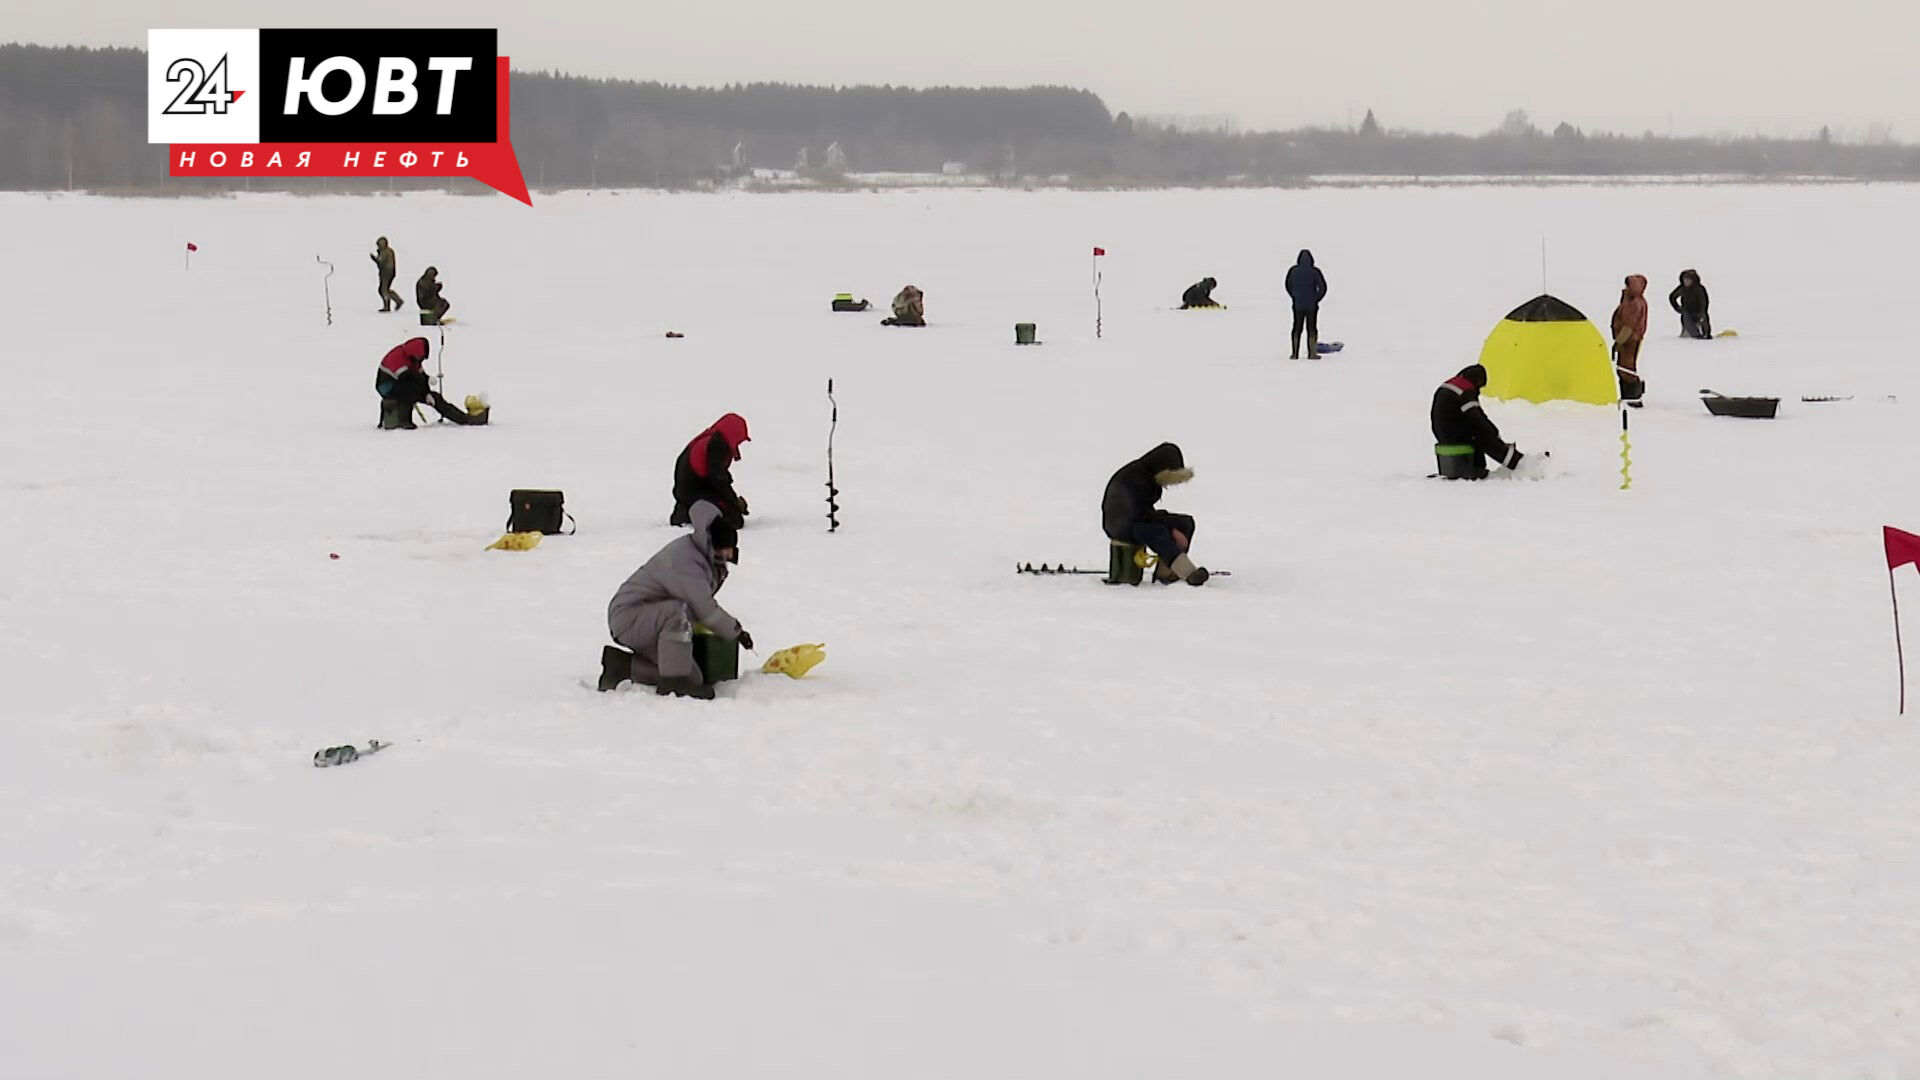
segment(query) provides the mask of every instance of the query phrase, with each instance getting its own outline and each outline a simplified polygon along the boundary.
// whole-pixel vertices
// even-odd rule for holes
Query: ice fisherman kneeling
[[[1517,447],[1503,441],[1497,427],[1481,407],[1480,394],[1488,379],[1484,365],[1471,364],[1441,384],[1434,393],[1430,416],[1439,476],[1448,479],[1480,479],[1488,476],[1487,459],[1491,458],[1509,470],[1515,469],[1524,457]]]
[[[599,690],[611,690],[627,679],[656,687],[656,693],[711,699],[715,691],[705,683],[694,659],[692,640],[693,625],[752,649],[752,637],[714,598],[728,577],[728,563],[738,564],[737,531],[711,502],[700,501],[689,509],[692,533],[669,542],[626,580],[608,604],[608,625],[612,638],[631,653],[608,646],[603,652]]]

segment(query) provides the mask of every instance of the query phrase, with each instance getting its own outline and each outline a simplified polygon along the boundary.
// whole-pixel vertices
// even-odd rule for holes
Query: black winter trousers
[[[1291,335],[1297,339],[1304,329],[1306,333],[1316,338],[1318,334],[1317,323],[1317,307],[1309,310],[1294,309]]]
[[[460,408],[452,405],[430,387],[425,371],[411,371],[397,379],[382,369],[376,376],[376,389],[381,397],[399,402],[408,409],[421,404],[429,404],[445,419],[455,424],[470,425],[482,422]]]
[[[1162,559],[1169,563],[1187,550],[1176,541],[1172,533],[1177,531],[1184,535],[1190,543],[1194,535],[1195,521],[1191,516],[1154,509],[1146,519],[1135,523],[1132,529],[1132,541],[1153,551]]]
[[[432,393],[425,371],[410,371],[397,378],[382,368],[376,375],[376,391],[381,397],[398,401],[410,407],[425,402]]]

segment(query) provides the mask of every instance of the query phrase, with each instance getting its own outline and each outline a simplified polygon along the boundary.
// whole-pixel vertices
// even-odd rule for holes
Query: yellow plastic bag
[[[824,660],[825,645],[820,643],[798,645],[779,650],[771,655],[762,667],[762,672],[784,674],[797,680]]]
[[[541,541],[543,534],[537,531],[511,532],[505,534],[484,550],[527,551],[537,547]]]

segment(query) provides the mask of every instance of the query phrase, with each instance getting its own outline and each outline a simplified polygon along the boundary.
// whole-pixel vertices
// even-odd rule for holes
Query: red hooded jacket
[[[688,464],[695,475],[702,478],[710,477],[715,456],[714,441],[717,437],[728,456],[722,460],[730,463],[741,459],[740,445],[750,440],[746,421],[737,414],[727,413],[688,444]]]
[[[1626,277],[1621,301],[1612,316],[1611,325],[1614,342],[1638,342],[1644,338],[1647,330],[1649,314],[1645,293],[1649,280],[1643,275],[1636,274]]]
[[[387,352],[380,363],[380,370],[397,379],[411,369],[424,370],[424,360],[428,358],[430,348],[428,340],[423,337],[414,337]]]

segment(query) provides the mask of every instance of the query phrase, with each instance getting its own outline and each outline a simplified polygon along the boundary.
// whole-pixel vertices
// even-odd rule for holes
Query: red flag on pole
[[[1884,544],[1889,571],[1910,563],[1920,563],[1920,535],[1904,531],[1890,526],[1884,526],[1883,531]]]
[[[186,249],[190,252],[197,252],[198,248],[194,243],[188,242],[186,245]]]
[[[1906,682],[1904,672],[1904,655],[1900,629],[1896,589],[1893,571],[1899,567],[1908,564],[1920,564],[1920,536],[1891,526],[1883,526],[1883,541],[1889,573],[1890,594],[1892,599],[1896,641],[1896,652],[1900,683],[1899,713],[1904,714]]]
[[[1093,255],[1097,257],[1106,255],[1106,251],[1104,247],[1096,246],[1093,249]]]

